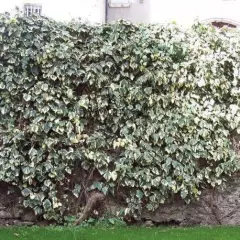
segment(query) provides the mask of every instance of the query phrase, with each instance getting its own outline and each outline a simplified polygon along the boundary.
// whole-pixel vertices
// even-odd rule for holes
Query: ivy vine
[[[239,161],[232,144],[232,133],[238,131],[240,120],[239,102],[240,84],[239,70],[240,66],[240,34],[238,30],[218,29],[196,23],[189,29],[183,29],[174,24],[162,25],[134,25],[123,21],[97,26],[92,26],[80,22],[60,23],[47,18],[15,16],[11,17],[7,14],[1,14],[0,20],[0,180],[18,186],[21,190],[24,197],[24,206],[33,208],[37,215],[57,219],[64,213],[64,199],[58,195],[58,188],[62,186],[65,178],[78,166],[86,170],[94,168],[102,177],[102,181],[88,188],[96,188],[106,194],[115,194],[119,187],[126,189],[128,193],[126,212],[136,213],[145,207],[152,211],[174,194],[178,194],[187,201],[199,196],[203,187],[220,185],[227,177],[239,170]],[[73,193],[76,198],[82,190],[81,182],[76,184]]]

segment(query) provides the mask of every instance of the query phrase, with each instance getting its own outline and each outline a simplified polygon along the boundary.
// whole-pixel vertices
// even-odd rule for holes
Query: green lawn
[[[35,227],[31,228],[0,228],[0,240],[70,240],[240,240],[240,227],[225,227],[209,228],[205,227],[199,228],[130,228],[125,227],[119,228],[110,227],[108,228],[96,228],[92,227],[87,228],[67,227],[50,227],[46,228]]]

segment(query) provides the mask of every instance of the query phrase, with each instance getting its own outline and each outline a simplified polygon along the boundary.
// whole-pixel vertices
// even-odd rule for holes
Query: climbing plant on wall
[[[239,79],[240,35],[237,30],[217,29],[197,23],[189,29],[183,29],[173,24],[163,25],[134,25],[124,21],[97,26],[77,22],[63,23],[35,16],[29,17],[0,15],[0,180],[18,186],[21,190],[24,197],[24,206],[33,208],[36,214],[49,218],[59,219],[65,210],[64,197],[59,196],[58,190],[64,183],[64,179],[78,166],[85,170],[94,169],[101,175],[101,181],[88,189],[96,188],[106,194],[114,194],[121,189],[127,190],[127,206],[126,213],[139,213],[143,207],[153,210],[174,194],[178,194],[187,202],[199,196],[203,187],[220,185],[227,177],[239,170],[239,162],[232,145],[232,137],[238,130],[240,118],[239,103]],[[83,189],[79,182],[72,192],[77,197]]]

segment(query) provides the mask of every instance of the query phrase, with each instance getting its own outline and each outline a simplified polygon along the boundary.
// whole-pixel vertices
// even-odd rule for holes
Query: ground
[[[212,227],[190,228],[171,228],[167,227],[153,228],[140,228],[114,227],[106,228],[89,227],[85,228],[79,227],[51,227],[43,228],[37,227],[21,228],[0,228],[0,240],[147,240],[209,240],[240,240],[240,227],[218,227],[210,228]]]

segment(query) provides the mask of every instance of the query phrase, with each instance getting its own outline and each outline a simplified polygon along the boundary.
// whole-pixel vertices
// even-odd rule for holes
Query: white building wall
[[[173,20],[182,25],[190,25],[195,19],[204,20],[215,18],[216,19],[220,19],[222,18],[230,20],[234,22],[240,22],[240,0],[142,0],[147,5],[145,15],[142,11],[138,11],[139,7],[136,4],[141,4],[139,0],[129,0],[132,2],[131,9],[124,9],[114,10],[118,13],[117,18],[121,18],[121,16],[135,22],[139,22],[162,23]],[[105,0],[0,0],[0,12],[9,11],[13,11],[16,5],[22,9],[24,3],[38,3],[42,4],[43,14],[54,19],[63,21],[75,18],[81,18],[90,22],[97,23],[103,23],[105,20]],[[109,20],[115,19],[113,15]],[[108,10],[113,12],[114,11],[108,8]]]
[[[220,20],[223,19],[233,23],[240,23],[240,0],[128,0],[132,3],[130,7],[126,8],[116,8],[108,7],[108,17],[109,21],[116,20],[120,18],[124,18],[132,21],[133,22],[161,23],[175,21],[179,24],[184,26],[191,25],[194,20],[198,19],[201,21],[212,19]]]
[[[163,23],[167,21],[175,21],[179,24],[184,25],[189,25],[193,23],[193,21],[197,19],[202,20],[213,19],[211,18],[218,19],[222,19],[222,18],[231,20],[235,22],[240,22],[240,0],[150,0],[151,4],[150,11],[151,11],[150,18],[152,23],[158,22]]]
[[[14,12],[15,7],[18,6],[22,11],[24,3],[37,3],[42,5],[42,11],[43,15],[53,18],[56,20],[66,21],[71,20],[74,18],[80,18],[88,21],[94,23],[103,23],[105,20],[105,0],[0,0],[0,12],[11,11],[9,12]]]

